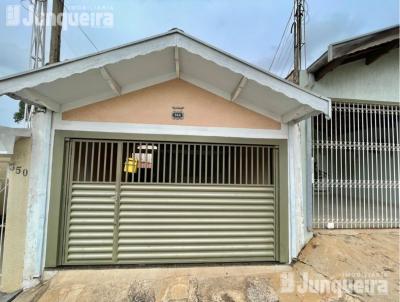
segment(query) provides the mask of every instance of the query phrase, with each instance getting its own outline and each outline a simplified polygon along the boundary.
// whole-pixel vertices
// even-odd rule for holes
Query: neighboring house
[[[311,155],[303,152],[306,148],[301,145],[299,122],[314,115],[323,114],[330,116],[330,101],[232,56],[178,30],[172,30],[167,33],[87,56],[0,79],[0,95],[6,94],[37,106],[32,122],[32,138],[29,144],[16,145],[11,162],[18,159],[22,170],[26,169],[25,185],[10,171],[9,195],[27,190],[24,201],[9,200],[8,209],[15,215],[9,215],[5,249],[2,289],[7,291],[32,285],[43,276],[43,270],[69,266],[90,265],[238,262],[261,262],[290,263],[311,235],[304,229],[307,222],[303,213],[311,207],[306,202],[305,182],[302,166]],[[30,154],[29,161],[18,157],[19,153]],[[18,241],[6,241],[18,237]]]
[[[332,227],[339,228],[383,228],[400,226],[400,205],[399,182],[400,150],[399,129],[400,125],[399,88],[399,26],[395,26],[329,45],[328,50],[305,71],[301,75],[301,86],[332,99],[332,117],[329,121],[322,116],[314,117],[313,122],[314,193],[313,208],[314,228]]]

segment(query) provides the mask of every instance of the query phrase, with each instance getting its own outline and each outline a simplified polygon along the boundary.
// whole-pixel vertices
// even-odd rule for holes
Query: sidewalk
[[[21,302],[35,301],[44,302],[124,301],[129,302],[244,302],[293,301],[398,301],[399,293],[399,230],[362,230],[338,231],[318,231],[315,236],[305,248],[294,265],[242,265],[132,268],[72,269],[59,271],[52,278],[36,288],[23,293],[14,301]]]

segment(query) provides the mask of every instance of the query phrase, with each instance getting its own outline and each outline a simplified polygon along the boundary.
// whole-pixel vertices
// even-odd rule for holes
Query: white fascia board
[[[245,77],[250,80],[254,80],[260,84],[268,87],[275,91],[280,93],[296,101],[300,104],[307,105],[314,109],[329,115],[330,101],[329,99],[315,94],[305,90],[298,86],[290,82],[275,76],[251,65],[215,49],[208,45],[199,42],[187,36],[179,35],[177,38],[178,47],[183,48],[192,53],[200,56],[207,60],[211,61],[218,65],[226,68]]]
[[[286,124],[282,124],[281,129],[277,130],[261,129],[233,128],[219,127],[181,126],[171,125],[149,124],[112,123],[70,121],[65,121],[61,119],[61,114],[56,114],[54,121],[54,130],[82,131],[91,132],[117,133],[132,134],[157,135],[169,135],[188,136],[211,137],[245,138],[260,139],[288,139],[288,129]]]
[[[175,45],[174,52],[174,58],[175,66],[176,76],[179,80],[180,76],[180,63],[179,48],[176,46]]]
[[[102,52],[89,56],[73,60],[47,66],[33,71],[20,74],[4,79],[0,79],[0,95],[16,92],[26,88],[34,87],[40,84],[51,82],[55,80],[91,70],[100,68],[107,65],[116,63],[123,60],[132,59],[140,55],[144,55],[170,47],[176,46],[176,38],[173,34],[163,35],[119,47],[114,49]]]

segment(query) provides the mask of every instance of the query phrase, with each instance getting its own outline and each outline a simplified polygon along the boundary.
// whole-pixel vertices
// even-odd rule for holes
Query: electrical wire
[[[288,34],[285,39],[284,43],[282,45],[279,53],[275,61],[274,68],[274,70],[279,69],[282,63],[286,60],[286,56],[288,51],[292,46],[293,43],[292,42],[291,36],[292,35]]]
[[[278,47],[275,53],[272,61],[270,65],[268,70],[272,70],[271,69],[275,61],[275,59],[279,50],[281,47],[281,45],[287,30],[291,20],[292,16],[294,12],[294,8],[293,8],[290,14],[287,22],[283,33],[281,37],[280,41],[278,45]]]
[[[78,27],[81,32],[86,38],[90,43],[96,50],[96,51],[100,51],[99,50],[95,44],[90,38],[89,36],[78,23]],[[67,6],[64,0],[64,9],[69,13],[70,11]]]

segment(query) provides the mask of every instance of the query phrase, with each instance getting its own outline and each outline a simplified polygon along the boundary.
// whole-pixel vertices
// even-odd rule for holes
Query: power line
[[[280,41],[278,45],[278,47],[275,53],[272,61],[269,67],[269,69],[270,71],[275,61],[275,59],[280,48],[284,37],[285,35],[291,20],[292,16],[294,12],[294,8],[293,8],[290,14],[287,22],[283,33],[281,37]]]
[[[283,45],[285,46],[280,49],[283,51],[281,51],[277,61],[276,62],[275,67],[274,69],[278,71],[279,71],[286,66],[291,56],[293,47],[293,40],[291,39],[291,35],[288,35],[288,36],[284,44]]]
[[[94,42],[91,40],[89,36],[78,23],[78,27],[79,29],[86,38],[90,43],[96,50],[97,51],[99,50],[96,46]],[[70,12],[64,0],[64,6],[65,10],[69,13]]]

